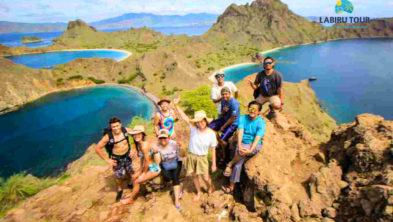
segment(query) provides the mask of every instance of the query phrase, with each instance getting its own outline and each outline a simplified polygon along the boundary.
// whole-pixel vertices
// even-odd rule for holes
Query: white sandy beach
[[[132,55],[132,52],[126,51],[127,50],[115,49],[67,49],[65,50],[48,51],[46,52],[51,52],[68,51],[113,51],[122,52],[127,54],[126,56],[119,60],[118,61],[118,62],[122,61],[126,59]]]

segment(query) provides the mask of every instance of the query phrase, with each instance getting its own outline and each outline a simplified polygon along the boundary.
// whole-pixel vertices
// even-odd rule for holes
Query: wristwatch
[[[284,105],[284,103],[281,103],[281,105]]]

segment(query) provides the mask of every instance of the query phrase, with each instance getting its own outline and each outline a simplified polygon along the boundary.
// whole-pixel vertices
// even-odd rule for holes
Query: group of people
[[[115,117],[109,120],[109,129],[96,147],[97,154],[107,163],[112,166],[117,181],[118,189],[116,200],[124,204],[132,204],[140,189],[140,184],[150,180],[161,174],[173,185],[174,202],[177,210],[182,211],[180,203],[182,196],[183,186],[180,182],[180,173],[183,166],[181,158],[187,156],[187,175],[191,175],[197,192],[192,200],[199,201],[202,195],[202,190],[199,182],[201,178],[205,182],[209,194],[213,192],[212,181],[208,173],[217,171],[217,165],[225,165],[224,175],[230,178],[229,185],[221,187],[225,193],[232,194],[236,183],[240,182],[240,175],[244,161],[258,153],[262,147],[262,141],[265,131],[265,121],[260,116],[263,104],[269,102],[270,113],[281,111],[283,107],[282,75],[274,69],[274,58],[266,57],[263,61],[264,70],[258,74],[255,80],[245,79],[254,91],[255,100],[248,103],[248,114],[240,116],[240,106],[238,100],[238,90],[232,82],[225,81],[225,75],[224,71],[218,71],[215,76],[217,83],[213,84],[211,99],[217,106],[218,118],[214,120],[208,117],[205,111],[201,110],[194,113],[194,118],[190,119],[179,106],[181,96],[173,100],[174,110],[170,108],[171,101],[164,98],[158,102],[160,109],[156,114],[154,118],[155,133],[158,141],[152,142],[146,141],[146,133],[144,127],[139,125],[132,129],[121,126],[121,120]],[[190,134],[188,150],[186,151],[180,141],[177,141],[174,125],[177,115],[187,124],[190,130]],[[122,183],[127,173],[131,176],[127,186],[133,190],[130,195],[122,199],[123,190]],[[232,158],[228,141],[237,132],[237,142],[235,154]],[[136,155],[141,158],[141,168],[135,173],[132,167],[132,158]],[[216,150],[219,146],[224,152],[224,157],[216,162]],[[132,136],[135,146],[130,146],[128,135]],[[210,149],[211,163],[210,168],[208,156]],[[105,147],[109,157],[101,151]]]

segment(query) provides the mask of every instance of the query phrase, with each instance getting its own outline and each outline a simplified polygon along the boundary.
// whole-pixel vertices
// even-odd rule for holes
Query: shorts
[[[153,163],[148,166],[148,170],[151,172],[161,172],[161,169],[159,165],[154,162],[155,163]]]
[[[132,160],[128,155],[124,157],[122,157],[112,156],[112,159],[117,161],[117,166],[112,167],[116,177],[116,178],[120,179],[124,177],[126,174],[126,173],[130,174],[134,172],[132,166]]]
[[[225,141],[228,142],[228,141],[233,135],[237,129],[237,125],[231,124],[225,128],[221,134],[220,138]],[[213,130],[218,132],[221,128],[227,121],[222,118],[218,118],[220,119],[213,120],[208,126]]]
[[[275,104],[273,103],[281,104],[281,100],[280,100],[279,96],[275,95],[269,97],[265,97],[261,95],[259,95],[256,99],[257,102],[263,105],[268,102],[270,102],[270,104]]]
[[[208,175],[209,173],[209,165],[207,155],[201,156],[199,156],[195,154],[189,153],[187,156],[187,174],[195,173],[198,175]]]

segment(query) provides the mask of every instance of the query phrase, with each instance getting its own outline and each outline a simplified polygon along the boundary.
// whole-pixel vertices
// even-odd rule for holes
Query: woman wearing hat
[[[174,111],[170,109],[170,100],[163,98],[157,103],[161,110],[156,113],[154,120],[155,132],[157,136],[159,135],[159,131],[162,129],[166,129],[169,131],[170,139],[174,140],[176,138],[176,134],[174,128],[174,121],[176,118]]]
[[[180,204],[181,193],[180,178],[181,165],[178,165],[178,159],[185,156],[185,151],[182,147],[180,143],[170,139],[169,135],[169,131],[166,129],[160,129],[158,137],[158,143],[154,146],[154,150],[158,151],[161,157],[161,166],[163,175],[168,181],[172,181],[175,199],[175,205],[177,210],[182,211]]]
[[[149,142],[145,141],[146,135],[145,130],[143,126],[137,124],[129,134],[131,134],[133,138],[136,148],[138,156],[142,158],[141,163],[141,167],[139,171],[135,173],[132,177],[133,181],[133,189],[128,199],[121,200],[122,204],[132,204],[136,195],[138,194],[140,188],[140,184],[148,181],[158,176],[162,172],[159,165],[160,161],[159,155],[153,155],[153,151],[150,146]]]
[[[197,194],[194,198],[194,202],[199,201],[202,195],[201,188],[199,182],[198,176],[202,178],[207,185],[209,194],[213,191],[211,180],[209,176],[209,165],[207,156],[209,148],[211,149],[212,166],[211,167],[212,172],[216,172],[216,158],[215,149],[217,145],[216,136],[214,132],[206,126],[213,120],[211,118],[207,118],[205,111],[196,111],[194,115],[194,119],[190,120],[186,114],[182,111],[178,104],[181,98],[180,96],[179,98],[174,100],[174,104],[182,119],[187,123],[191,130],[189,144],[189,153],[187,156],[187,175],[191,174],[193,179],[194,184],[197,190]]]

